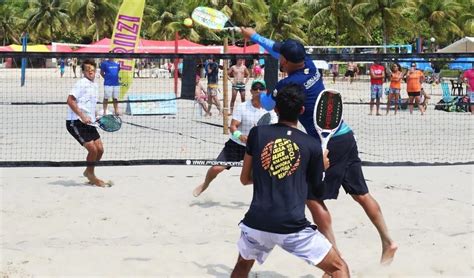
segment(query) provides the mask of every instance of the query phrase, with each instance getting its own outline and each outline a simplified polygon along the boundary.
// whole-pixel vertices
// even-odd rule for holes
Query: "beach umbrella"
[[[474,57],[461,57],[454,60],[454,61],[449,64],[449,69],[456,70],[467,70],[473,68],[474,58]]]

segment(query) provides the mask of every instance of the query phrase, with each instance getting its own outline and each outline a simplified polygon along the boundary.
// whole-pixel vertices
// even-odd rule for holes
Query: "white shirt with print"
[[[92,121],[95,121],[96,117],[96,106],[98,98],[98,85],[86,78],[83,78],[76,82],[69,95],[75,96],[78,107],[85,112]],[[78,120],[79,118],[72,110],[68,105],[67,107],[67,120]]]
[[[268,112],[268,111],[262,108],[257,108],[252,105],[252,101],[249,100],[239,104],[234,111],[232,118],[240,122],[240,124],[237,129],[244,135],[248,135],[251,128],[257,125],[257,123],[262,116]],[[276,114],[272,109],[271,113],[271,123],[275,123],[279,120]],[[231,135],[230,139],[239,144],[245,147],[245,143],[241,142],[240,140],[235,138]]]

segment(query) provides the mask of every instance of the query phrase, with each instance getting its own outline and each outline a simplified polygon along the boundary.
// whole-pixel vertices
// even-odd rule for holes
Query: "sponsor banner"
[[[122,4],[117,15],[117,16],[111,41],[111,50],[115,53],[135,53],[139,43],[139,38],[142,22],[142,18],[145,4],[145,0],[123,0]],[[121,85],[119,99],[123,100],[127,92],[133,81],[134,59],[117,59],[117,61],[120,65],[121,68],[119,73]]]

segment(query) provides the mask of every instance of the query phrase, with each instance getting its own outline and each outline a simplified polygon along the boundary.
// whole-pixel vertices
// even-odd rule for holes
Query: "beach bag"
[[[458,97],[453,97],[451,101],[447,102],[445,102],[442,98],[435,106],[435,110],[440,110],[448,112],[455,112],[457,111],[457,107]]]
[[[459,97],[456,102],[455,107],[456,105],[456,111],[459,112],[469,112],[470,105],[469,98],[468,96],[462,96],[464,97]]]
[[[406,99],[399,99],[399,103],[400,109],[405,110],[408,108],[408,99],[404,98]]]

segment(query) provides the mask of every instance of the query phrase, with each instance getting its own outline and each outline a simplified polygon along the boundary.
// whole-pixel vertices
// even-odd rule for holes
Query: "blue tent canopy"
[[[433,71],[433,69],[431,66],[431,64],[422,58],[403,58],[405,59],[400,59],[400,61],[399,63],[402,68],[410,68],[412,62],[415,62],[417,66],[416,68],[423,71]]]
[[[449,64],[449,69],[458,70],[467,70],[473,68],[474,61],[474,57],[461,57],[454,60],[454,61]]]

